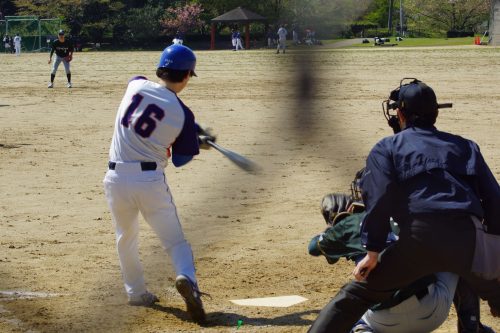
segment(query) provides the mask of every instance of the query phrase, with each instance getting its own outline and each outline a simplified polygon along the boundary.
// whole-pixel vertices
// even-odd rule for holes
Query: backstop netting
[[[56,38],[58,30],[61,28],[61,19],[40,19],[35,16],[6,16],[4,21],[0,23],[0,28],[3,33],[2,39],[6,35],[13,37],[17,34],[22,38],[21,48],[23,51],[34,52],[44,51],[48,49],[50,41]],[[2,49],[5,47],[2,44]]]

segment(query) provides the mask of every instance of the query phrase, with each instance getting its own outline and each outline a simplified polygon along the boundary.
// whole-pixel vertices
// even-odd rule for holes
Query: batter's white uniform
[[[159,238],[163,247],[170,256],[177,275],[183,274],[196,283],[194,262],[191,247],[185,239],[174,202],[163,171],[166,166],[170,148],[173,155],[192,157],[199,153],[198,141],[193,114],[172,91],[143,77],[136,77],[130,81],[117,113],[114,132],[109,154],[110,166],[104,180],[105,193],[116,229],[116,242],[125,288],[130,300],[147,292],[138,250],[138,213],[140,212]]]
[[[367,323],[371,329],[366,329],[359,328],[354,330],[355,333],[375,332],[380,333],[426,333],[436,330],[447,319],[458,282],[458,275],[446,272],[436,273],[437,282],[428,285],[428,294],[419,299],[414,295],[401,303],[391,308],[377,311],[368,310],[361,319]]]
[[[20,36],[18,35],[16,35],[13,40],[14,40],[14,44],[16,55],[17,56],[19,56],[21,52],[21,42],[22,40]]]

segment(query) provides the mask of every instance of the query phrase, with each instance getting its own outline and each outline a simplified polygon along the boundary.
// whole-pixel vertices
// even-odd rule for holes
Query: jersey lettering
[[[136,133],[142,137],[145,138],[149,137],[156,128],[156,120],[160,121],[165,117],[165,112],[161,108],[154,104],[149,104],[144,110],[137,120],[133,128]],[[124,127],[128,127],[130,123],[130,119],[132,115],[138,108],[143,99],[143,96],[139,94],[135,94],[132,98],[132,102],[127,109],[124,116],[121,121],[121,123]]]
[[[139,94],[135,94],[132,98],[132,102],[131,103],[127,109],[125,114],[121,121],[122,125],[128,128],[128,126],[130,122],[130,118],[131,116],[135,111],[138,107],[143,98],[143,96]]]
[[[161,121],[165,115],[165,112],[155,104],[149,104],[144,111],[137,121],[134,127],[136,133],[145,138],[149,137],[152,133],[156,127],[156,123],[155,119]]]

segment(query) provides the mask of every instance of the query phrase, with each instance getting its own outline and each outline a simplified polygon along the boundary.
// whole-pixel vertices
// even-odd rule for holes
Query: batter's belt
[[[157,163],[155,162],[140,162],[142,172],[143,171],[153,171],[157,169]],[[115,170],[116,168],[116,162],[109,161],[108,164],[109,171],[110,170]]]

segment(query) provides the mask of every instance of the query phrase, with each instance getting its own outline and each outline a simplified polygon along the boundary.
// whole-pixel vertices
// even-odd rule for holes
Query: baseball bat
[[[247,158],[232,151],[222,147],[212,141],[208,140],[206,142],[212,147],[221,153],[232,162],[242,169],[250,173],[257,172],[261,169],[258,165]]]

